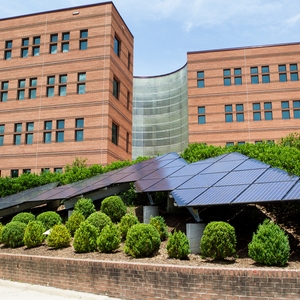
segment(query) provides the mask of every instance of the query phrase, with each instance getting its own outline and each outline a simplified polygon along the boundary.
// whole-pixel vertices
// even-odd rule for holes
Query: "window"
[[[47,97],[54,97],[54,88],[55,80],[55,76],[48,76],[47,79]]]
[[[34,122],[27,122],[26,125],[26,131],[33,131],[34,129]]]
[[[200,106],[202,107],[198,107],[198,124],[206,124],[205,106]]]
[[[63,83],[67,83],[67,75],[60,75],[59,78],[59,84],[60,82],[59,89],[59,96],[66,96],[67,92],[67,86]]]
[[[58,42],[58,34],[52,34],[50,37],[50,42],[53,43],[54,42]]]
[[[114,38],[114,51],[117,55],[118,56],[120,57],[120,46],[121,44],[119,39],[116,35]]]
[[[233,118],[232,114],[227,114],[229,113],[225,114],[225,122],[233,122]]]
[[[64,53],[69,52],[69,43],[67,42],[68,43],[64,42],[66,43],[62,43],[61,49],[61,53],[62,52]]]
[[[17,178],[19,175],[19,171],[20,170],[15,169],[11,170],[11,177],[13,178]]]
[[[33,37],[33,45],[40,45],[40,36],[35,36],[37,37]]]
[[[56,134],[56,142],[64,142],[64,131],[57,131]]]
[[[225,122],[233,122],[232,106],[233,105],[225,105]]]
[[[22,132],[22,123],[16,123],[14,127],[16,133],[17,132]]]
[[[44,130],[52,130],[52,121],[45,121],[44,124]]]
[[[28,48],[22,48],[21,51],[21,58],[27,58],[28,56]]]
[[[298,100],[294,101],[293,100],[293,105],[294,111],[293,109],[294,118],[296,119],[300,118],[300,101]]]
[[[88,30],[81,30],[80,33],[79,48],[81,50],[86,50],[88,47],[88,39],[87,41],[88,35]]]
[[[4,55],[4,59],[6,60],[10,60],[12,56],[12,54],[11,50],[5,50]]]
[[[113,80],[113,96],[117,99],[119,99],[119,93],[120,85],[119,81],[115,78]]]
[[[37,78],[31,78],[29,82],[30,86],[29,91],[29,99],[35,99],[36,97],[36,90],[37,82]]]
[[[65,125],[65,121],[63,120],[57,120],[57,124],[56,128],[59,129],[64,129]]]
[[[282,115],[282,119],[290,119],[289,101],[282,101],[281,103]]]
[[[241,68],[235,68],[234,71],[234,84],[237,85],[242,85],[242,72]]]
[[[14,145],[20,145],[21,143],[21,134],[14,134]]]
[[[66,33],[62,33],[62,41],[63,41],[61,45],[61,52],[69,52],[69,47],[70,33],[68,32],[64,32]]]
[[[40,47],[39,46],[35,46],[33,47],[32,48],[32,56],[39,56],[40,52]]]
[[[52,34],[50,37],[50,54],[56,54],[57,52],[57,46],[58,38],[58,34]]]
[[[62,83],[67,83],[67,75],[60,75],[59,78],[59,82]]]
[[[204,88],[205,84],[204,86],[204,71],[198,71],[197,74],[197,87],[200,88]]]
[[[64,32],[66,33],[62,33],[62,40],[65,41],[71,40],[70,39],[70,32]]]
[[[251,78],[251,84],[257,84],[259,83],[258,72],[258,67],[252,67],[250,68]]]
[[[226,147],[234,146],[234,142],[226,142]]]
[[[286,82],[287,80],[286,65],[280,65],[278,66],[279,76],[279,81],[282,82]]]
[[[51,143],[52,135],[52,133],[50,132],[44,132],[44,143]]]
[[[63,172],[63,168],[61,167],[57,168],[54,168],[54,172],[57,173],[62,173]]]
[[[57,52],[57,44],[51,44],[50,47],[50,54],[56,54]]]
[[[236,121],[239,122],[244,122],[244,109],[243,104],[236,104]]]
[[[29,144],[27,145],[31,144],[29,145],[33,144],[33,133],[26,133],[25,136],[25,144]]]
[[[269,66],[262,66],[261,71],[262,69],[262,83],[270,83],[270,77],[269,70]]]
[[[30,174],[31,173],[31,169],[23,169],[23,174]]]
[[[41,171],[43,173],[45,173],[50,172],[50,168],[42,168]]]
[[[118,145],[118,140],[119,130],[119,126],[114,123],[112,123],[112,143],[115,143],[113,144]]]
[[[76,142],[83,141],[84,137],[83,139],[83,130],[75,130],[75,140]]]
[[[265,120],[271,120],[273,119],[272,114],[272,103],[270,102],[265,102],[264,105],[264,112]]]
[[[23,38],[22,41],[22,46],[29,46],[29,38]]]
[[[75,127],[78,128],[83,128],[84,126],[84,119],[83,118],[79,118],[75,120]]]
[[[37,37],[33,37],[33,44],[34,46],[32,48],[32,56],[39,56],[40,52],[40,36],[35,36]]]
[[[3,125],[0,125],[0,133],[4,133],[5,129],[5,125],[1,124]]]
[[[1,133],[0,138],[0,146],[3,146],[4,144],[4,134],[3,136],[5,129],[5,125],[1,124],[0,127],[0,135]]]
[[[225,105],[225,112],[232,112],[232,105]]]
[[[8,93],[7,89],[8,91],[9,82],[7,81],[3,81],[1,84],[1,90],[0,92],[1,96],[0,101],[2,102],[6,102],[8,99]]]
[[[298,78],[298,71],[297,64],[290,64],[290,80],[292,81],[296,81],[300,80]]]
[[[0,146],[3,146],[4,144],[4,136],[2,135],[0,135]]]
[[[8,49],[12,49],[13,41],[11,40],[7,41],[5,43],[5,48]]]
[[[224,69],[223,72],[223,76],[224,76],[223,80],[224,82],[224,86],[230,86],[231,84],[231,79],[230,74],[231,76],[230,69]]]
[[[12,40],[7,40],[9,41],[5,41],[5,45],[4,58],[6,60],[10,60],[12,56],[12,49],[11,51],[13,42]]]
[[[85,94],[85,88],[86,82],[85,84],[86,78],[86,73],[78,73],[78,77],[77,90],[77,94]]]
[[[260,103],[253,103],[253,120],[256,121],[260,121],[261,119]]]

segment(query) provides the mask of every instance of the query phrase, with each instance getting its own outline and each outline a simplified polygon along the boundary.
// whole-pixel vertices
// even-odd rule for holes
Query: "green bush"
[[[236,238],[235,229],[228,223],[220,221],[218,222],[215,221],[208,224],[204,230],[203,235],[200,242],[200,252],[203,257],[209,257],[213,259],[220,260],[233,255],[236,251]]]
[[[82,213],[85,218],[85,220],[89,216],[96,211],[95,206],[92,200],[90,199],[85,198],[81,198],[76,202],[74,207],[74,211],[78,211]]]
[[[104,199],[101,204],[101,211],[106,214],[111,218],[112,222],[119,222],[124,215],[125,215],[127,210],[126,206],[122,200],[119,196],[111,196]]]
[[[86,220],[88,222],[92,225],[96,227],[98,229],[99,233],[101,232],[103,228],[107,225],[111,225],[112,223],[112,222],[109,216],[102,212],[95,212],[91,214]]]
[[[129,229],[130,228],[134,225],[139,223],[138,219],[135,215],[131,214],[125,214],[121,219],[119,225],[118,223],[122,239],[126,239],[126,236]]]
[[[84,253],[96,251],[97,249],[97,238],[99,234],[99,232],[97,228],[86,221],[85,221],[80,224],[80,225],[78,229],[76,230],[73,243],[73,246],[76,252],[80,253]]]
[[[80,225],[85,219],[83,215],[80,211],[73,211],[73,212],[66,222],[66,224],[65,224],[70,233],[72,237],[74,237],[75,231],[78,229]]]
[[[27,212],[22,212],[20,213],[19,213],[13,217],[11,221],[16,221],[21,222],[27,224],[31,221],[34,221],[35,219],[35,218],[34,214]]]
[[[50,233],[47,238],[47,245],[52,248],[58,249],[60,248],[64,248],[70,246],[71,238],[71,236],[68,230],[65,225],[61,224],[56,224],[58,225],[54,225],[50,232]]]
[[[62,220],[59,214],[53,211],[48,211],[42,213],[37,216],[36,220],[42,222],[46,230],[48,230],[54,226],[54,225],[61,224],[62,222]]]
[[[151,255],[159,249],[161,243],[160,236],[156,228],[149,224],[136,224],[131,227],[128,231],[126,238],[125,245],[124,249],[125,253],[130,255],[133,257],[147,257]]]
[[[6,247],[14,248],[19,247],[24,245],[24,240],[23,242],[26,225],[27,224],[20,222],[16,221],[8,223],[3,229],[2,232],[2,240]]]
[[[276,224],[267,219],[263,223],[259,225],[257,231],[253,236],[252,240],[248,246],[248,255],[254,260],[259,263],[270,266],[284,266],[288,261],[290,254],[290,247],[288,237],[280,227]]]
[[[120,233],[118,228],[116,224],[112,224],[110,225],[106,225],[102,230],[97,240],[98,249],[102,252],[106,253],[110,253],[119,248],[120,242],[121,242]]]
[[[156,228],[160,235],[161,242],[167,239],[169,234],[168,232],[168,228],[163,217],[161,216],[150,217],[150,224]]]
[[[39,221],[30,221],[27,225],[25,230],[24,237],[24,243],[27,248],[31,248],[39,246],[42,244],[46,237],[43,233],[45,232],[45,228],[43,224]]]
[[[1,223],[0,224],[0,244],[3,243],[2,238],[2,231],[5,226]]]
[[[167,244],[166,248],[169,256],[171,258],[182,259],[186,259],[188,255],[189,253],[190,255],[190,248],[189,241],[185,234],[183,232],[175,230],[173,234],[170,234]]]

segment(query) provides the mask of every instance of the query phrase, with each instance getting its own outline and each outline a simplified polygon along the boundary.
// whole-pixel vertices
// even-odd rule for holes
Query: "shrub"
[[[132,226],[139,223],[138,219],[135,215],[131,214],[125,214],[121,219],[119,224],[119,228],[121,235],[122,239],[125,239],[128,231]]]
[[[228,223],[220,221],[218,222],[215,221],[208,224],[204,230],[203,235],[200,242],[200,252],[203,257],[211,257],[212,259],[221,260],[228,256],[232,256],[236,251],[236,238],[235,229]]]
[[[183,259],[187,258],[188,254],[190,254],[190,250],[189,241],[185,234],[183,232],[175,230],[173,234],[170,234],[168,242],[166,247],[168,254],[170,258]]]
[[[27,212],[22,212],[20,213],[19,213],[13,217],[11,221],[16,221],[21,222],[27,224],[31,221],[34,221],[35,220],[35,216],[31,213]]]
[[[101,232],[103,228],[107,225],[111,225],[112,223],[112,222],[109,216],[102,212],[95,212],[91,214],[86,220],[88,222],[92,225],[96,227],[98,229],[99,233]]]
[[[131,227],[128,231],[126,238],[125,245],[124,249],[125,253],[130,255],[133,257],[146,257],[151,255],[159,249],[161,241],[160,236],[156,228],[149,224],[136,224]]]
[[[253,236],[252,240],[248,246],[248,255],[254,260],[259,263],[270,266],[284,266],[288,261],[290,254],[290,249],[288,237],[280,227],[276,224],[267,219],[263,223],[259,225],[257,231]]]
[[[27,224],[20,222],[16,221],[8,223],[3,229],[2,232],[2,240],[6,247],[7,246],[13,248],[19,247],[24,245],[24,240],[23,242],[26,225]]]
[[[111,218],[112,222],[119,222],[121,219],[126,213],[127,209],[124,203],[120,197],[118,196],[111,196],[104,199],[101,204],[101,211],[106,214]]]
[[[118,227],[114,224],[109,224],[111,225],[106,225],[102,230],[97,240],[98,249],[102,252],[106,253],[110,253],[117,249],[119,246],[121,241],[120,234]]]
[[[42,222],[46,230],[48,230],[54,226],[54,225],[61,224],[62,222],[62,220],[59,214],[53,211],[48,211],[42,213],[37,216],[36,220]]]
[[[0,243],[3,243],[2,238],[2,231],[5,226],[1,223],[0,224]]]
[[[85,198],[81,198],[76,202],[74,207],[74,211],[78,211],[82,213],[86,220],[86,218],[90,215],[96,211],[93,201],[90,199]]]
[[[97,228],[86,221],[85,221],[80,224],[80,225],[78,229],[76,230],[73,243],[73,246],[76,252],[83,253],[92,252],[97,250],[97,238],[99,234],[99,232]]]
[[[67,247],[70,245],[71,240],[71,236],[68,230],[65,225],[61,224],[56,224],[58,225],[54,225],[50,232],[50,233],[47,238],[47,245],[50,247],[57,249]]]
[[[161,242],[167,239],[169,234],[168,233],[168,228],[163,217],[161,216],[157,216],[155,217],[151,217],[150,220],[150,224],[156,228],[160,235]]]
[[[80,211],[74,211],[71,215],[66,222],[66,227],[69,231],[71,236],[74,237],[75,232],[79,227],[80,225],[85,219],[83,215]]]
[[[28,247],[26,248],[31,248],[39,246],[42,244],[46,237],[43,233],[45,232],[45,228],[43,224],[39,221],[30,221],[27,225],[25,230],[24,237],[24,244]]]

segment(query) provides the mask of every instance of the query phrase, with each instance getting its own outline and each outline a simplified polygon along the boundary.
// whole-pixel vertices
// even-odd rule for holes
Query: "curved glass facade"
[[[134,77],[133,88],[133,124],[132,155],[133,159],[139,156],[154,156],[168,152],[174,152],[181,153],[188,145],[188,103],[187,80],[187,64],[184,67],[172,73],[160,76],[150,77]]]

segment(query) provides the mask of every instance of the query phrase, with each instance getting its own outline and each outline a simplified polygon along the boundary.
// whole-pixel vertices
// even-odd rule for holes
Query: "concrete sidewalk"
[[[4,280],[0,280],[0,299],[19,300],[55,300],[77,299],[86,300],[121,300],[117,298],[106,297],[108,296],[97,295],[66,290],[58,289],[57,288],[41,286]]]

